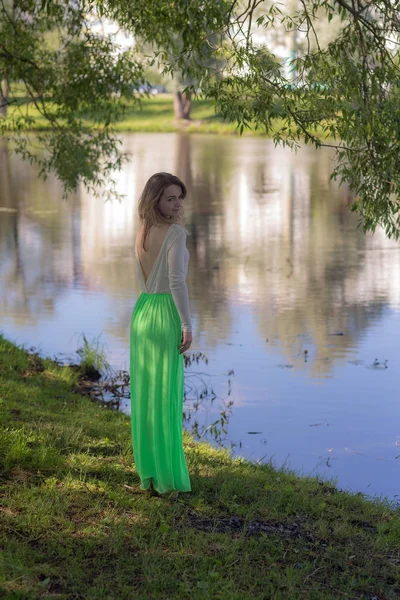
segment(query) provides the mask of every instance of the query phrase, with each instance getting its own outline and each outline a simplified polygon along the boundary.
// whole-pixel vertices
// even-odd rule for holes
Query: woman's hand
[[[187,331],[182,331],[181,345],[178,347],[180,352],[180,354],[189,349],[190,346],[192,342],[192,333]]]

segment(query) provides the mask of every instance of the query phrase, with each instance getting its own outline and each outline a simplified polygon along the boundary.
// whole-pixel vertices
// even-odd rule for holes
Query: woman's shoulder
[[[177,235],[187,235],[188,232],[187,231],[185,227],[178,223],[174,223],[169,227],[173,228]]]

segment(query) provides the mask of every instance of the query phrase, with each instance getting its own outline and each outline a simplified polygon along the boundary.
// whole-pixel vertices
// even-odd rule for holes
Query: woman
[[[149,489],[151,494],[161,494],[170,491],[192,491],[182,443],[182,424],[184,372],[183,352],[189,349],[192,341],[192,326],[186,280],[189,256],[186,246],[186,231],[181,224],[183,217],[183,202],[187,193],[186,187],[179,178],[168,173],[155,173],[147,182],[139,201],[138,211],[141,224],[135,243],[138,281],[142,292],[138,298],[132,313],[130,331],[130,373],[132,441],[135,464],[141,481],[140,489]]]

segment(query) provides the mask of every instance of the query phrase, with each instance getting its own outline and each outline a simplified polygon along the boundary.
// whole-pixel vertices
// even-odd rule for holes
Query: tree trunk
[[[7,116],[8,98],[9,94],[9,90],[8,81],[4,79],[0,81],[0,118],[4,118]]]
[[[191,92],[184,92],[176,91],[174,94],[174,111],[176,119],[183,119],[190,120],[191,100]]]
[[[9,97],[9,92],[10,90],[9,85],[9,81],[7,77],[7,68],[2,74],[3,78],[5,76],[4,80],[0,78],[0,118],[6,118],[8,109]],[[16,0],[12,0],[11,5],[9,8],[11,9],[11,15],[12,21],[14,21],[16,12]],[[3,11],[5,11],[4,4],[3,4]],[[10,4],[9,2],[4,3],[6,4]],[[10,17],[7,18],[10,20]]]

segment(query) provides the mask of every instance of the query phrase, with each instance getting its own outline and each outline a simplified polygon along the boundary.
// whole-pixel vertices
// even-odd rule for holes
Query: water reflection
[[[269,419],[274,419],[274,391],[284,397],[289,385],[298,395],[296,402],[306,410],[303,395],[310,395],[310,383],[352,378],[346,393],[349,401],[366,377],[356,370],[359,349],[366,341],[374,354],[383,346],[391,367],[397,358],[389,329],[400,309],[400,244],[386,239],[380,230],[373,235],[357,230],[358,217],[349,211],[350,194],[346,188],[328,180],[332,165],[332,152],[305,148],[295,154],[264,139],[168,134],[136,134],[123,137],[123,149],[132,153],[124,171],[115,175],[123,201],[103,202],[81,189],[67,201],[62,201],[60,184],[52,176],[45,182],[38,179],[36,170],[14,155],[8,156],[5,142],[0,147],[0,329],[11,338],[27,344],[42,345],[44,355],[60,352],[74,353],[77,346],[73,334],[105,335],[111,365],[127,369],[130,316],[139,291],[136,279],[134,240],[139,225],[136,209],[138,197],[148,177],[159,170],[174,172],[186,182],[189,191],[185,207],[190,263],[188,282],[194,326],[194,349],[209,353],[227,370],[240,364],[237,376],[237,407],[250,407],[249,419],[263,419],[255,410],[268,402]],[[378,385],[381,394],[392,395],[397,386],[393,370],[388,369]],[[307,380],[299,389],[293,381],[297,373]],[[375,330],[388,322],[385,332]]]
[[[379,230],[374,236],[357,231],[357,217],[348,210],[350,195],[346,189],[329,180],[332,152],[306,149],[297,154],[276,147],[268,140],[158,134],[126,136],[124,147],[133,154],[130,164],[118,177],[118,191],[127,195],[123,201],[103,202],[88,195],[83,189],[68,201],[62,201],[60,187],[52,177],[45,183],[37,179],[34,168],[22,164],[19,158],[7,155],[4,143],[1,149],[1,219],[0,223],[1,263],[1,316],[20,324],[52,315],[57,298],[71,287],[94,294],[104,291],[112,298],[135,298],[138,293],[132,247],[138,224],[136,209],[137,198],[148,177],[158,168],[174,172],[186,182],[189,192],[185,210],[191,256],[189,284],[196,336],[203,331],[206,345],[211,346],[229,340],[233,326],[232,304],[251,306],[260,336],[268,339],[266,350],[273,349],[272,340],[278,341],[296,368],[303,368],[305,348],[314,359],[309,373],[316,377],[331,373],[332,363],[343,360],[367,327],[379,317],[386,306],[399,307],[400,273],[400,255],[397,242],[389,242]],[[113,304],[117,312],[107,333],[124,339],[130,305]]]

